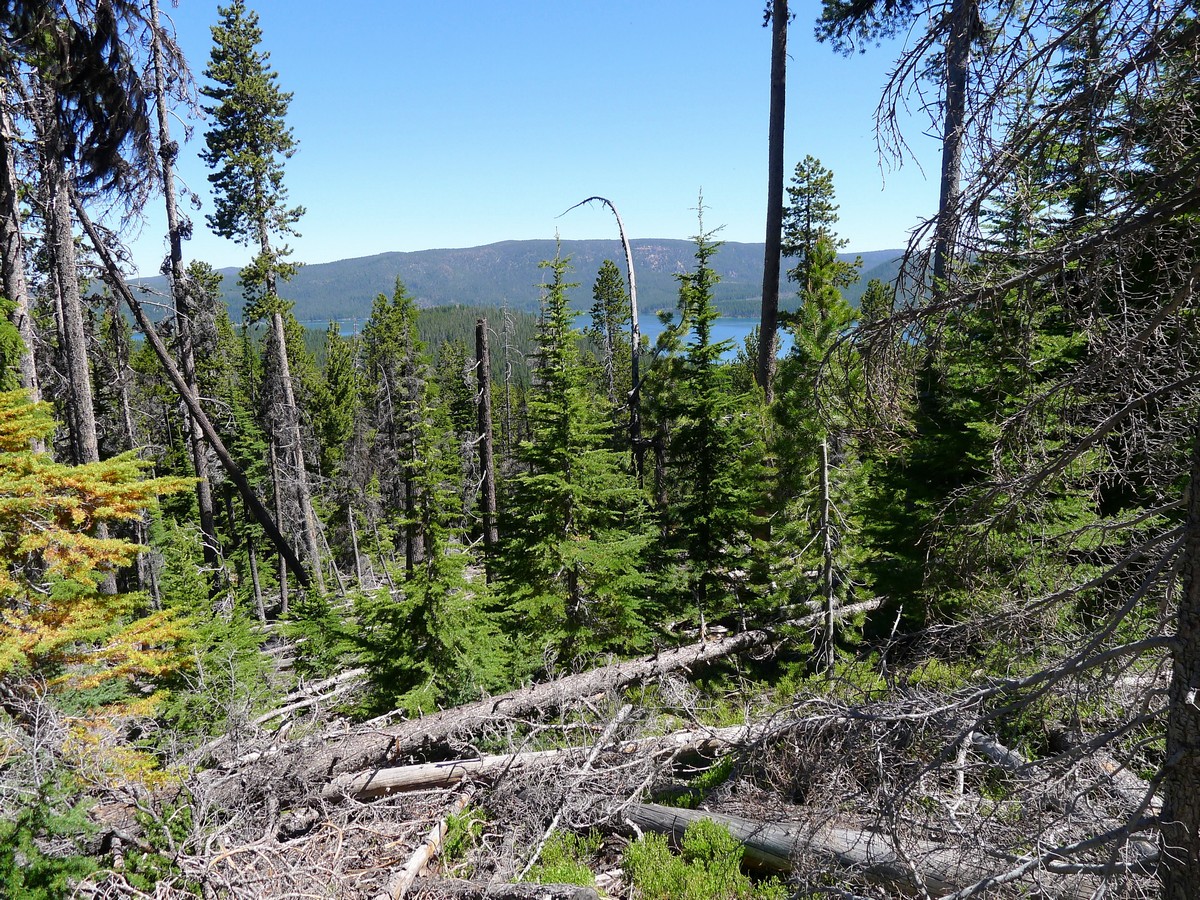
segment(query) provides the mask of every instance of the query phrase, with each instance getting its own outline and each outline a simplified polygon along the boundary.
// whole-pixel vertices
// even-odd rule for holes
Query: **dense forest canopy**
[[[607,253],[547,240],[479,304],[430,305],[401,278],[363,275],[354,329],[301,325],[301,268],[287,247],[306,211],[288,195],[288,162],[304,149],[288,125],[287,72],[275,72],[255,12],[240,0],[219,9],[209,60],[185,62],[155,0],[13,0],[0,6],[0,218],[3,259],[0,408],[0,893],[15,897],[532,896],[516,881],[543,881],[552,896],[700,897],[1192,897],[1200,887],[1200,334],[1196,288],[1200,273],[1200,21],[1193,3],[825,0],[815,24],[766,3],[774,43],[810,23],[835,52],[878,52],[880,38],[908,34],[877,112],[881,149],[903,154],[897,108],[920,102],[943,146],[938,208],[914,211],[914,240],[898,261],[841,256],[835,172],[807,153],[769,195],[785,294],[741,347],[717,339],[718,315],[757,310],[761,297],[722,287],[725,253],[701,195],[694,242],[652,279],[654,241]],[[155,289],[126,283],[121,228],[163,202],[171,250]],[[199,109],[215,206],[195,225],[181,213],[176,128]],[[233,279],[186,255],[186,237],[200,226],[242,243],[254,257]],[[452,295],[493,256],[451,257],[440,289]],[[660,317],[653,342],[637,324],[642,309]],[[337,304],[312,277],[304,301]],[[441,851],[444,877],[418,877]],[[777,328],[787,349],[767,365]]]

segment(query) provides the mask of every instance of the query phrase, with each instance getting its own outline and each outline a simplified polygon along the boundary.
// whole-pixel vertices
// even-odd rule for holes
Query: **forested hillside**
[[[538,263],[556,254],[554,240],[537,241],[510,241],[484,247],[389,253],[369,257],[302,266],[289,281],[286,292],[299,321],[366,321],[375,294],[388,291],[399,277],[421,308],[457,305],[508,308],[525,312],[537,312]],[[639,306],[645,314],[675,307],[678,275],[687,271],[693,247],[684,240],[631,240],[638,279]],[[717,270],[721,279],[714,293],[718,311],[727,316],[757,317],[762,278],[763,244],[726,243]],[[561,251],[582,271],[596,271],[606,258],[621,259],[622,249],[618,241],[563,241]],[[864,279],[895,280],[903,250],[880,250],[863,253]],[[238,285],[238,269],[222,269],[221,293],[235,321],[240,321],[244,301]],[[583,285],[568,292],[575,307],[586,310],[590,304],[590,291]],[[166,277],[141,279],[138,283],[164,294],[169,291]],[[867,280],[847,289],[847,298],[855,304]],[[784,284],[784,290],[796,307],[795,289]],[[856,255],[843,254],[848,261]]]
[[[878,109],[882,148],[903,151],[895,109],[919,96],[943,147],[938,208],[923,211],[903,258],[846,256],[833,171],[809,154],[772,169],[783,297],[775,304],[767,244],[722,244],[701,196],[693,241],[616,242],[527,242],[300,267],[288,248],[306,212],[289,194],[291,96],[245,0],[220,8],[208,59],[184,61],[156,0],[17,0],[0,7],[0,219],[4,274],[0,363],[0,896],[19,898],[702,898],[1194,898],[1200,890],[1200,220],[1200,19],[1193,3],[822,3],[815,32],[834,52],[875,52],[893,34],[909,35]],[[120,231],[163,203],[171,251],[157,295],[128,285]],[[200,128],[214,197],[201,225],[180,215],[178,119]],[[203,226],[249,249],[251,262],[232,274],[186,256],[186,237]],[[777,0],[766,5],[775,73],[786,67],[788,30],[812,27]],[[755,306],[766,326],[736,349],[714,338],[717,318]],[[355,329],[305,330],[306,319],[361,319]],[[641,335],[646,311],[663,309],[655,342]]]

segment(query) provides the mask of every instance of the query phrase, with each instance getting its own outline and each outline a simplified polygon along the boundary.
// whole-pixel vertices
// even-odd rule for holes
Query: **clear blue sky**
[[[479,245],[509,239],[614,237],[616,231],[607,210],[581,209],[556,219],[570,205],[595,193],[614,200],[632,238],[688,238],[697,232],[696,199],[703,189],[706,229],[721,226],[725,241],[760,241],[764,238],[770,47],[770,30],[762,26],[762,0],[512,0],[478,3],[401,0],[252,0],[282,88],[294,93],[289,119],[300,146],[285,170],[291,202],[308,208],[293,244],[295,260],[312,263],[385,252]],[[845,60],[811,37],[819,2],[793,2],[798,17],[790,29],[786,158],[789,171],[808,153],[833,170],[841,211],[840,232],[854,251],[900,247],[913,226],[936,208],[938,141],[920,133],[928,121],[917,119],[907,131],[919,161],[879,166],[872,117],[896,47],[885,47]],[[180,174],[204,201],[184,256],[221,267],[243,265],[251,254],[243,247],[208,234],[203,215],[212,211],[205,168],[198,158],[205,123],[199,120],[181,153]],[[176,10],[163,3],[198,81],[207,63],[217,3],[182,0]],[[149,221],[131,245],[140,272],[153,273],[166,252],[161,204],[151,203]]]

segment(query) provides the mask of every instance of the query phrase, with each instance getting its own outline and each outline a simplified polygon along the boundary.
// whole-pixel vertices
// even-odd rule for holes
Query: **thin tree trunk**
[[[788,7],[787,0],[773,0],[771,7],[772,29],[768,166],[768,184],[764,264],[757,378],[768,403],[772,402],[778,320],[784,181],[784,149]]]
[[[19,362],[21,386],[27,391],[32,402],[41,400],[35,357],[36,336],[31,311],[30,297],[24,269],[24,249],[21,227],[22,222],[15,162],[15,130],[8,108],[7,83],[0,84],[0,185],[0,257],[3,269],[3,293],[14,305],[13,320],[23,344]],[[42,449],[39,440],[35,449]]]
[[[49,236],[52,242],[54,262],[54,273],[61,299],[65,345],[63,349],[68,383],[71,415],[76,427],[76,463],[99,462],[99,449],[82,301],[80,294],[71,212],[71,189],[62,157],[47,161],[50,194],[49,217]]]
[[[134,317],[145,338],[150,344],[176,390],[202,427],[206,439],[240,493],[248,509],[260,524],[300,583],[307,586],[310,580],[302,565],[280,532],[275,522],[255,494],[248,480],[225,446],[160,339],[141,306],[126,285],[114,260],[80,203],[76,199],[75,206],[76,212],[108,274],[110,287],[121,295]]]
[[[169,270],[172,297],[175,305],[175,319],[179,337],[179,351],[182,373],[185,381],[196,396],[200,395],[196,375],[193,313],[185,279],[182,249],[183,231],[177,203],[174,166],[179,146],[171,140],[166,97],[166,78],[157,0],[150,0],[151,40],[162,178],[170,247]],[[220,547],[216,533],[214,508],[208,459],[200,426],[191,412],[185,412],[189,447],[197,481],[195,486],[205,562],[210,571],[215,571],[220,561]]]
[[[295,490],[302,521],[303,536],[317,588],[322,593],[326,592],[318,546],[316,517],[313,508],[311,491],[308,481],[299,420],[299,412],[295,400],[286,345],[286,337],[282,315],[277,309],[272,315],[272,325],[277,354],[277,362],[284,398],[287,433],[293,447],[292,460],[294,464]]]
[[[272,480],[276,521],[284,523],[284,511],[283,502],[284,498],[279,471],[279,463],[274,440],[268,440],[269,463]],[[280,570],[278,576],[280,592],[280,615],[286,617],[289,610],[289,599],[287,579],[287,571],[285,561],[280,557]]]
[[[1181,563],[1182,586],[1178,606],[1172,677],[1168,693],[1168,714],[1163,785],[1164,802],[1161,818],[1161,861],[1159,866],[1163,900],[1191,900],[1200,881],[1200,701],[1197,696],[1200,689],[1200,430],[1198,426],[1194,437],[1184,551]]]
[[[360,587],[363,585],[364,575],[357,535],[357,531],[353,509],[352,507],[347,507],[347,516],[352,544],[352,551],[354,555],[354,561],[356,577]]]
[[[479,397],[477,405],[480,442],[479,449],[483,480],[481,497],[484,541],[489,580],[493,562],[492,557],[498,544],[497,515],[497,504],[492,423],[490,357],[487,332],[488,324],[486,318],[479,318],[476,327],[476,362]]]
[[[939,204],[933,259],[933,275],[936,284],[947,279],[959,219],[958,209],[961,190],[961,178],[968,70],[976,9],[976,0],[953,0],[950,28],[945,47],[946,67],[945,106]]]
[[[836,614],[836,603],[834,593],[833,562],[833,547],[831,513],[831,494],[830,489],[828,437],[824,436],[820,444],[820,496],[819,523],[822,551],[822,589],[825,615],[824,630],[824,664],[827,671],[832,671],[834,664],[834,630]]]
[[[257,561],[257,557],[252,537],[247,536],[247,543],[248,559],[251,577],[256,614],[260,623],[266,625],[267,619]]]

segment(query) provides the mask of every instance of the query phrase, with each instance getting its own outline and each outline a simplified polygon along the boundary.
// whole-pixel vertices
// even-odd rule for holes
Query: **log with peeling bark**
[[[759,629],[693,644],[628,661],[620,662],[486,699],[386,728],[340,736],[323,749],[306,751],[301,767],[305,777],[324,778],[356,773],[396,760],[417,756],[428,747],[443,744],[457,737],[470,736],[499,719],[525,718],[562,707],[572,701],[609,692],[766,645],[776,637],[775,630]],[[876,609],[881,601],[871,600],[838,609],[838,616],[849,616]],[[786,624],[797,628],[823,623],[825,613],[817,613]]]
[[[735,816],[649,804],[634,804],[625,811],[626,819],[639,829],[681,837],[689,825],[706,818],[726,828],[743,846],[746,865],[775,872],[788,872],[802,856],[815,856],[837,864],[869,880],[894,886],[906,892],[925,892],[931,897],[942,897],[980,884],[985,895],[989,880],[997,887],[1008,880],[1006,875],[1013,867],[1012,860],[990,857],[980,847],[947,845],[926,840],[898,840],[886,832],[865,827],[824,824],[813,827],[758,821]],[[1091,876],[1065,876],[1041,867],[1031,867],[1010,881],[1030,888],[1035,885],[1039,896],[1068,900],[1087,900],[1097,895],[1099,880]],[[901,842],[904,853],[897,852]]]
[[[560,749],[488,756],[375,770],[337,777],[322,790],[322,799],[330,801],[345,797],[367,800],[394,793],[450,787],[467,778],[490,779],[508,773],[541,767],[570,765],[585,758],[595,747],[574,747]],[[699,730],[684,730],[661,736],[624,741],[603,749],[623,760],[690,752],[714,754],[756,742],[768,733],[767,725],[748,725]],[[774,723],[768,729],[771,734],[787,729],[789,723]]]
[[[598,900],[598,894],[595,888],[568,884],[520,884],[492,883],[486,884],[456,879],[420,878],[414,882],[411,893],[418,900]]]

